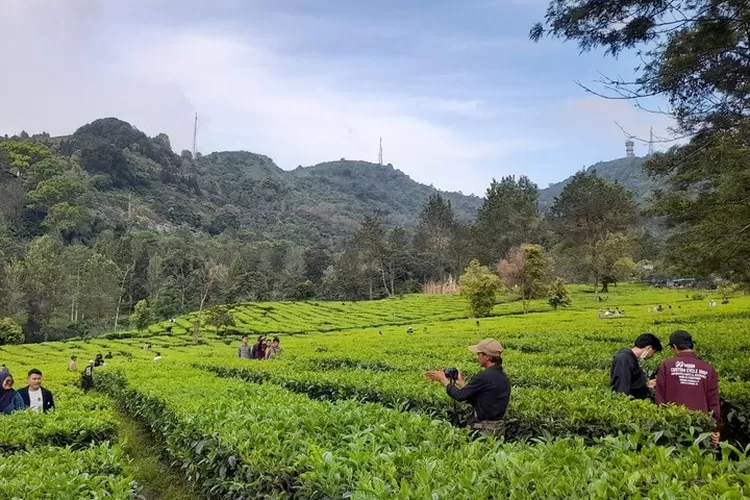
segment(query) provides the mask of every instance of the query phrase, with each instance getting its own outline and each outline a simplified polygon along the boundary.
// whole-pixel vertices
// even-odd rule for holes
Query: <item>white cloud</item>
[[[501,96],[501,88],[489,97],[474,94],[471,83],[482,80],[470,70],[443,67],[439,62],[446,47],[423,47],[418,36],[395,24],[390,30],[363,24],[344,24],[376,47],[381,39],[396,40],[410,36],[423,53],[407,56],[392,47],[358,56],[356,48],[340,58],[324,51],[293,51],[294,47],[319,36],[315,31],[326,25],[321,36],[331,43],[349,38],[336,35],[337,22],[309,25],[293,18],[285,26],[298,26],[309,31],[274,30],[268,17],[248,6],[246,33],[237,33],[242,22],[213,17],[205,21],[168,22],[181,5],[173,1],[102,4],[94,0],[48,2],[40,0],[11,0],[0,18],[0,46],[16,48],[4,52],[4,67],[14,69],[11,75],[0,78],[0,133],[48,131],[54,135],[72,132],[77,127],[98,117],[117,116],[136,125],[150,135],[166,131],[176,149],[190,148],[193,111],[200,111],[199,150],[244,149],[272,156],[283,169],[341,158],[376,160],[379,137],[383,136],[385,159],[417,180],[446,189],[483,193],[491,177],[518,172],[518,163],[502,166],[509,156],[548,147],[549,142],[537,140],[534,128],[524,129],[523,116],[531,113],[524,105]],[[470,38],[445,40],[457,50],[491,50],[507,44],[507,39]],[[147,22],[141,19],[150,4],[154,9]],[[424,67],[411,65],[423,57],[430,62]],[[409,70],[419,77],[401,75]]]
[[[468,137],[448,128],[403,111],[413,105],[407,98],[343,93],[302,75],[295,75],[280,67],[272,55],[243,41],[215,35],[179,34],[171,37],[144,40],[143,44],[130,48],[116,64],[131,73],[158,83],[172,82],[179,78],[185,90],[201,113],[206,110],[212,125],[202,128],[200,141],[203,146],[225,145],[270,154],[283,169],[340,158],[375,160],[377,156],[378,138],[383,137],[386,162],[391,162],[420,182],[431,183],[445,189],[483,192],[488,180],[476,164],[481,161],[500,157],[534,145],[533,141],[508,132],[490,140]],[[431,104],[447,112],[472,114],[479,110],[479,101],[431,100]]]

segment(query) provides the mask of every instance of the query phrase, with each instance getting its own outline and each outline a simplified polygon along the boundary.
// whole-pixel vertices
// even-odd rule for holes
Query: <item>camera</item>
[[[454,382],[458,379],[459,375],[459,372],[457,368],[453,367],[449,368],[444,369],[444,373],[445,375],[450,381]]]

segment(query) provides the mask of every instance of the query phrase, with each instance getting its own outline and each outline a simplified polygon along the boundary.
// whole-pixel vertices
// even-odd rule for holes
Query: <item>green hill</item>
[[[243,151],[217,152],[192,158],[188,151],[179,156],[173,152],[168,137],[163,134],[150,138],[131,125],[114,117],[95,121],[64,137],[35,136],[31,138],[48,146],[58,158],[77,157],[88,178],[86,196],[94,201],[98,215],[95,225],[100,228],[116,228],[126,222],[168,231],[183,227],[216,235],[226,232],[240,232],[255,240],[286,240],[303,245],[323,245],[333,249],[340,248],[353,233],[365,215],[379,215],[387,224],[411,228],[416,226],[422,205],[436,189],[416,182],[396,168],[367,162],[342,160],[288,171],[282,170],[267,156]],[[481,198],[455,193],[442,193],[452,202],[458,219],[472,221],[481,202]]]
[[[643,168],[646,158],[638,157],[627,157],[614,160],[596,163],[587,168],[586,172],[595,172],[604,179],[621,184],[634,193],[640,204],[648,201],[648,196],[659,185],[647,176]],[[554,198],[560,195],[565,186],[570,182],[572,176],[562,181],[550,185],[545,189],[541,189],[539,193],[539,205],[543,211],[549,209],[554,202]]]

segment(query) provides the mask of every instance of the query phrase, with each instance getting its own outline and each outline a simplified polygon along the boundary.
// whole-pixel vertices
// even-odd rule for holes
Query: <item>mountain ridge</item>
[[[593,172],[608,181],[620,183],[626,188],[634,193],[636,200],[643,206],[648,205],[650,194],[661,186],[660,183],[650,178],[643,168],[648,157],[625,157],[606,161],[601,161],[582,169],[589,173]],[[561,194],[564,188],[572,179],[572,175],[562,181],[550,184],[547,188],[539,189],[539,206],[541,211],[547,211],[552,207],[555,198]]]

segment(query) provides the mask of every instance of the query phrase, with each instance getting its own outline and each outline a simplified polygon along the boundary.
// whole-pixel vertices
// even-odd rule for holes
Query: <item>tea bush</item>
[[[497,304],[491,318],[468,319],[465,302],[456,297],[415,296],[362,303],[291,303],[232,305],[237,331],[217,335],[211,326],[202,329],[200,346],[192,343],[193,314],[149,327],[147,333],[119,332],[100,338],[0,347],[0,360],[7,363],[19,383],[28,368],[42,368],[46,384],[55,392],[58,409],[49,415],[14,414],[0,419],[0,463],[12,464],[0,481],[0,498],[72,498],[80,485],[80,498],[125,497],[132,484],[117,445],[106,444],[116,438],[112,401],[147,428],[156,443],[206,499],[275,498],[439,499],[538,498],[744,498],[750,496],[750,466],[745,447],[750,436],[750,297],[737,297],[712,309],[681,291],[658,290],[636,285],[619,285],[600,305],[580,286],[571,286],[572,307],[556,312],[542,301],[532,301],[527,315],[517,302]],[[647,330],[665,339],[678,327],[692,332],[698,354],[719,369],[725,423],[722,449],[716,456],[706,449],[706,431],[714,424],[708,416],[675,407],[659,407],[610,392],[607,375],[613,354]],[[454,405],[441,386],[425,379],[425,370],[456,366],[468,377],[480,370],[466,346],[486,337],[496,337],[505,345],[504,368],[513,385],[506,440],[474,439],[468,431],[448,423],[461,418],[468,405]],[[240,334],[279,334],[284,350],[278,359],[261,361],[236,359]],[[66,372],[68,357],[76,353],[82,365],[98,352],[116,354],[95,375],[98,388],[107,394],[83,393],[78,389],[79,375]],[[35,464],[57,471],[66,452],[72,469],[84,471],[67,485],[64,473],[35,491]],[[617,320],[597,320],[597,311],[604,306],[627,311]],[[643,364],[650,377],[670,351]],[[111,457],[90,461],[86,458],[106,451]],[[14,477],[12,489],[3,490],[5,477]],[[153,361],[154,351],[161,351],[163,360]]]

